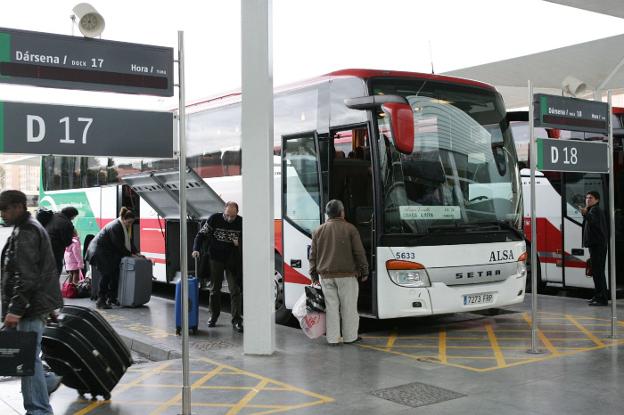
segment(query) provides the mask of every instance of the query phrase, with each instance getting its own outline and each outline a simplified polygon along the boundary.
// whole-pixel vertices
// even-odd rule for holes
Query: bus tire
[[[527,274],[526,287],[525,292],[532,292],[532,272],[534,268],[531,263],[531,256],[530,254],[531,250],[531,246],[529,242],[527,242],[527,251],[529,255],[527,262],[527,266],[528,270]],[[541,264],[539,260],[539,255],[537,261],[537,293],[543,293],[546,288],[546,282],[542,281],[541,270]]]
[[[285,303],[283,261],[282,257],[279,253],[275,252],[275,264],[274,281],[275,315],[275,322],[279,324],[286,324],[291,320],[292,316],[291,311],[287,308]]]

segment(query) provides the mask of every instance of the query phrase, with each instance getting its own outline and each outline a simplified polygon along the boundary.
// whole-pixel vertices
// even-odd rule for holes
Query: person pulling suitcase
[[[120,267],[122,258],[130,256],[138,256],[138,251],[134,245],[132,235],[132,225],[136,218],[135,214],[128,208],[122,207],[118,218],[104,226],[91,242],[88,249],[87,258],[90,264],[96,268],[101,273],[101,277],[98,298],[96,305],[97,309],[110,309],[113,304],[118,305],[117,299]]]
[[[242,308],[242,295],[239,281],[242,267],[239,263],[242,258],[242,217],[238,215],[238,206],[236,202],[229,201],[225,204],[223,213],[215,213],[204,223],[194,240],[192,256],[198,259],[200,255],[200,250],[205,240],[208,245],[208,252],[210,260],[210,276],[211,280],[210,303],[211,318],[208,323],[208,327],[215,327],[221,308],[220,298],[224,272],[227,279],[231,302],[232,325],[234,330],[238,332],[243,332]]]

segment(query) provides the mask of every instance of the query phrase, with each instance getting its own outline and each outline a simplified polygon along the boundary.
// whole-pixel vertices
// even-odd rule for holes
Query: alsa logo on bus
[[[498,250],[496,251],[492,251],[490,254],[489,258],[489,262],[493,262],[507,260],[511,260],[515,259],[514,255],[512,250]]]

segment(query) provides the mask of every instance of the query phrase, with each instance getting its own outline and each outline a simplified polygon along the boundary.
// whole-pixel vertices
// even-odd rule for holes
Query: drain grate
[[[372,394],[377,397],[411,407],[418,407],[442,402],[467,396],[456,392],[430,385],[417,382],[390,388],[373,391]]]
[[[205,351],[219,349],[225,349],[234,347],[234,345],[225,341],[219,340],[215,340],[213,341],[200,341],[190,342],[190,346],[195,349],[202,351]]]

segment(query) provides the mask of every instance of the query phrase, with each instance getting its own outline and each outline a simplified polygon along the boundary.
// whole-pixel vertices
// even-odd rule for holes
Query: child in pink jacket
[[[66,249],[64,254],[65,268],[70,275],[71,276],[70,281],[75,284],[79,282],[81,278],[81,272],[84,266],[81,247],[81,243],[77,233],[75,229],[73,235],[72,242]]]

